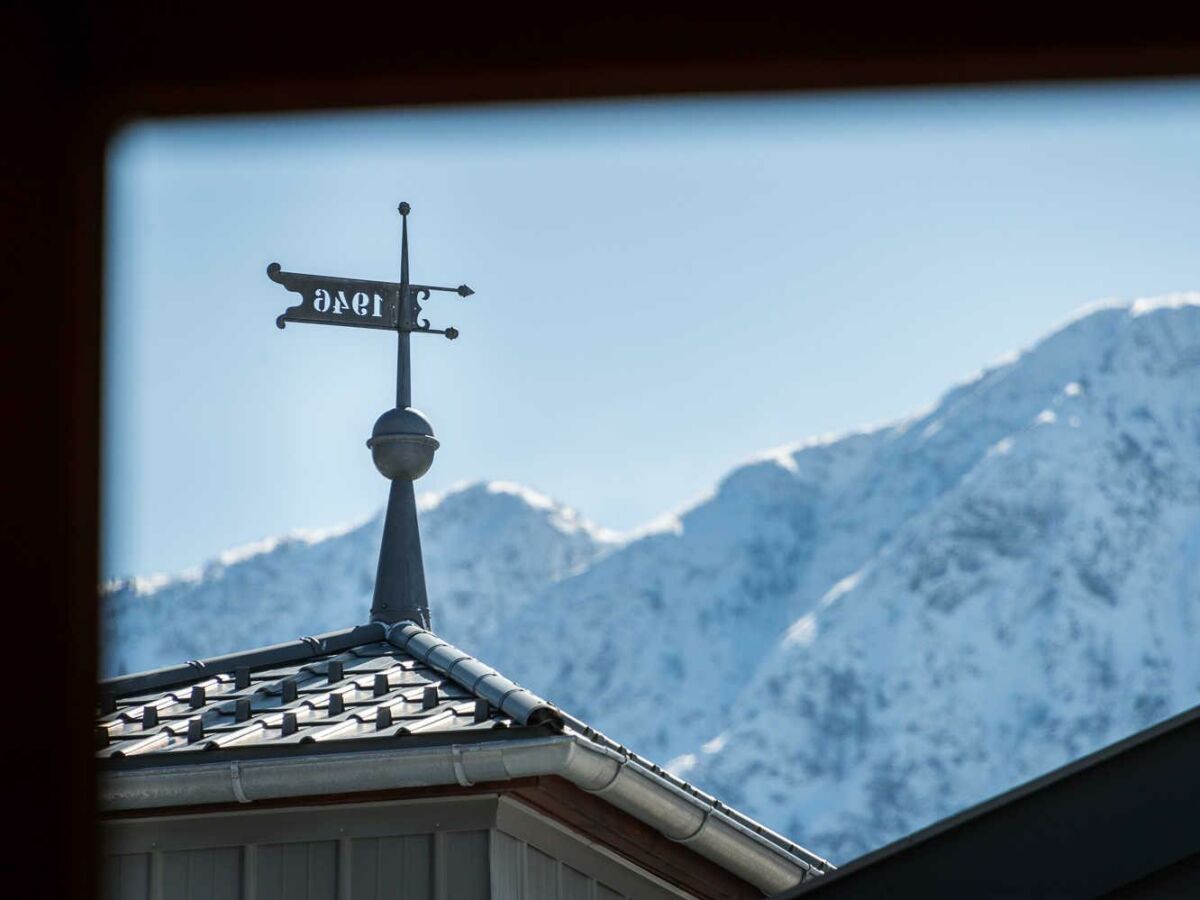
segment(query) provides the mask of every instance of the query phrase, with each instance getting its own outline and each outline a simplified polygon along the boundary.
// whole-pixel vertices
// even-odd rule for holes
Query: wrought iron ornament
[[[301,295],[301,301],[283,312],[275,321],[279,329],[292,322],[391,330],[398,333],[396,393],[396,407],[380,416],[367,443],[378,471],[392,482],[389,496],[371,614],[373,620],[387,622],[414,621],[427,629],[430,625],[413,483],[429,469],[439,444],[426,417],[411,407],[411,365],[409,339],[411,333],[441,334],[453,341],[459,334],[453,326],[435,330],[427,319],[421,318],[421,302],[430,299],[433,291],[452,292],[465,299],[474,292],[464,284],[454,288],[410,283],[407,220],[411,207],[402,201],[397,208],[402,217],[401,282],[397,283],[285,272],[278,263],[270,263],[266,273],[274,281]]]
[[[455,293],[464,299],[474,293],[466,284],[457,288],[407,283],[407,215],[410,209],[408,203],[401,203],[399,209],[403,218],[402,281],[398,283],[296,273],[283,271],[278,263],[272,262],[267,269],[268,278],[301,295],[301,302],[285,310],[275,321],[281,330],[289,321],[296,322],[436,334],[442,334],[453,341],[459,333],[453,326],[443,329],[432,329],[429,320],[420,318],[422,308],[419,302],[429,300],[434,291]]]

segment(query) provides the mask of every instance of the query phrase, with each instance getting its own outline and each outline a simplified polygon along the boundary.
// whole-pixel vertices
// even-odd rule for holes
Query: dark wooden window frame
[[[123,125],[142,117],[257,114],[317,109],[704,93],[1200,75],[1200,35],[1195,24],[1136,11],[1054,17],[1049,11],[933,18],[900,6],[884,16],[795,5],[782,13],[703,15],[694,10],[625,12],[606,8],[492,8],[488,11],[402,6],[387,20],[335,6],[116,4],[73,9],[27,4],[4,12],[0,35],[8,111],[0,202],[0,245],[6,248],[4,409],[9,480],[5,508],[7,670],[19,678],[36,673],[37,696],[18,705],[37,711],[4,746],[14,784],[9,807],[20,810],[29,840],[16,845],[6,881],[48,895],[91,896],[95,884],[92,866],[57,864],[57,848],[68,845],[87,859],[96,853],[91,724],[94,706],[103,260],[104,154],[108,138]]]

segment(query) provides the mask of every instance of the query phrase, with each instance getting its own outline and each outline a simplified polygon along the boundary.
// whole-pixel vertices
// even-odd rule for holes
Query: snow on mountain
[[[677,527],[632,543],[522,609],[514,627],[543,637],[536,655],[510,648],[498,661],[513,674],[649,756],[673,759],[675,770],[810,847],[844,861],[1200,701],[1200,299],[1199,294],[1159,302],[1095,309],[1020,355],[951,390],[931,411],[893,426],[776,452],[731,473],[712,497],[679,517]]]
[[[175,578],[134,578],[107,585],[102,611],[104,674],[136,671],[342,628],[367,620],[382,530],[382,514],[356,527],[320,534],[298,534],[226,553],[200,570]],[[541,589],[583,567],[620,543],[615,534],[592,525],[572,510],[526,488],[496,481],[418,498],[427,580],[435,628],[448,639],[466,646],[489,646],[496,629]]]
[[[1160,300],[1093,308],[1026,350],[954,388],[930,409],[900,423],[775,450],[733,471],[701,502],[620,543],[561,507],[511,486],[478,486],[441,497],[422,512],[422,532],[435,629],[644,755],[664,762],[723,799],[837,861],[847,859],[1200,701],[1200,411],[1200,294]],[[294,538],[155,587],[124,583],[106,597],[109,669],[127,671],[361,622],[369,605],[381,523],[377,521],[323,540]]]
[[[1013,363],[987,373],[930,414],[891,433],[880,470],[950,458],[972,458],[970,467],[956,467],[951,482],[874,549],[798,617],[744,688],[715,745],[687,759],[693,777],[814,846],[845,860],[1200,702],[1200,332],[1200,297],[1181,302],[1101,310],[1068,326]],[[868,502],[869,490],[844,498],[849,503]]]

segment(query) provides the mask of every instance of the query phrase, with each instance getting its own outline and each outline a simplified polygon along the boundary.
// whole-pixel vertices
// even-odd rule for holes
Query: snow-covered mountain
[[[928,411],[890,426],[773,451],[733,471],[706,500],[621,544],[550,502],[482,487],[447,496],[426,510],[421,525],[437,630],[606,732],[825,855],[842,861],[1200,701],[1200,299],[1200,294],[1092,309],[1019,355],[954,388]],[[359,621],[368,607],[379,528],[378,523],[312,544],[300,539],[150,591],[128,583],[108,598],[113,664],[139,668]],[[501,521],[528,528],[509,541],[480,519],[479,504],[510,497]],[[438,517],[460,497],[463,513]]]
[[[107,585],[101,615],[104,674],[136,671],[324,632],[364,622],[369,612],[383,523],[382,513],[365,523],[332,532],[300,534],[230,551],[200,570],[174,578],[134,578]],[[448,639],[469,647],[490,646],[497,629],[547,586],[583,568],[619,544],[616,534],[596,527],[571,510],[531,490],[496,481],[419,498],[419,514],[428,589],[435,628]]]
[[[742,689],[735,707],[708,745],[684,760],[692,777],[838,859],[849,858],[1200,702],[1200,295],[1092,312],[1019,357],[950,393],[933,412],[876,434],[869,474],[852,482],[824,481],[832,531],[840,532],[846,515],[881,517],[904,496],[923,498],[904,518],[877,530],[861,557],[823,591],[793,595],[798,616]],[[791,457],[801,478],[807,450]]]

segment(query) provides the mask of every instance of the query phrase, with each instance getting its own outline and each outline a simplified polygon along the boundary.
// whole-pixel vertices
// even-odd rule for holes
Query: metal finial
[[[398,206],[398,212],[403,216],[408,215],[411,211],[411,206],[406,202],[401,201]]]

